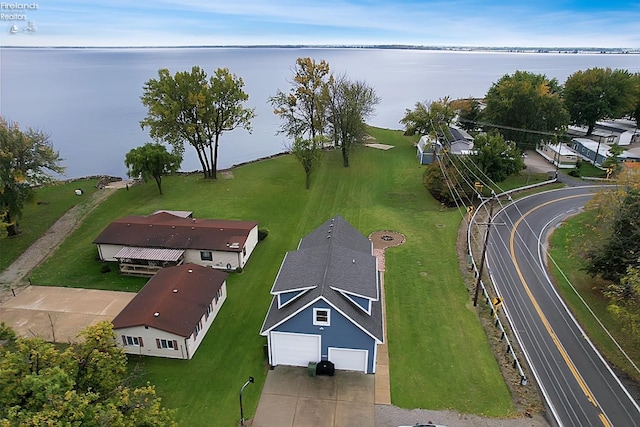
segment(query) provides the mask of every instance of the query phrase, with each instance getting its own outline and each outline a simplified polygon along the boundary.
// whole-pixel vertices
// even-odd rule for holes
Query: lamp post
[[[244,425],[244,417],[243,410],[242,395],[244,390],[249,384],[254,382],[254,377],[250,376],[249,378],[241,388],[239,397],[240,403],[241,424],[243,427]]]

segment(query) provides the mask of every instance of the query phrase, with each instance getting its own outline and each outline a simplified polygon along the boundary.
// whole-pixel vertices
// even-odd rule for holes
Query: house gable
[[[329,343],[332,347],[357,348],[368,348],[376,339],[357,325],[353,320],[344,315],[340,310],[323,299],[319,299],[299,312],[296,316],[293,316],[272,330],[280,332],[292,332],[312,334],[317,334],[322,336],[322,342]],[[314,326],[314,309],[325,309],[330,311],[330,316],[331,322],[329,326]],[[324,350],[323,356],[327,354]]]
[[[355,325],[379,342],[383,342],[382,310],[379,289],[379,276],[376,259],[372,254],[372,243],[342,218],[337,215],[313,231],[301,240],[298,250],[287,253],[271,291],[274,297],[260,332],[265,335],[317,301],[322,299],[339,311]],[[307,289],[305,293],[300,293],[294,298],[293,290]],[[280,295],[290,298],[283,305]]]
[[[363,310],[366,314],[371,314],[372,303],[372,299],[357,295],[338,290],[337,291],[339,292],[349,301],[353,303],[357,307]]]
[[[276,294],[278,303],[278,308],[281,308],[286,305],[290,303],[301,296],[310,289],[302,289],[300,290],[295,290],[287,292],[283,292]]]

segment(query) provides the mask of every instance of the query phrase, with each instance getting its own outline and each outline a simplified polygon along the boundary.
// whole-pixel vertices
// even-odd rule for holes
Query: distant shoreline
[[[610,48],[588,47],[513,47],[451,46],[390,45],[306,45],[206,45],[158,46],[39,46],[3,46],[2,49],[76,49],[80,50],[87,49],[186,49],[373,49],[439,51],[462,52],[490,52],[523,53],[582,54],[640,54],[640,48]]]

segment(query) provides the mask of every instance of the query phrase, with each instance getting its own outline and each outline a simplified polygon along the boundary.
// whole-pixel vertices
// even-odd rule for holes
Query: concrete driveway
[[[86,289],[38,286],[29,286],[0,305],[0,320],[13,328],[18,335],[24,337],[38,336],[50,342],[74,342],[79,332],[88,326],[103,320],[112,320],[129,302],[136,294],[132,292],[121,292]]]
[[[319,427],[350,426],[375,426],[374,384],[375,376],[357,372],[336,370],[334,376],[322,376],[310,377],[306,368],[285,366],[277,366],[269,372],[261,396],[255,416],[252,421],[252,427],[287,427],[291,426],[302,427],[308,426]]]

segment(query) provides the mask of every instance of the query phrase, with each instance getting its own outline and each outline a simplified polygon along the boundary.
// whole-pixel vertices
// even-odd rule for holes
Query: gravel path
[[[506,419],[494,418],[487,418],[474,415],[460,414],[456,412],[444,410],[440,411],[416,409],[404,409],[391,405],[376,405],[375,410],[376,427],[407,426],[412,426],[417,423],[426,424],[433,424],[451,427],[547,427],[550,425],[541,415],[535,415],[531,418]]]
[[[43,236],[35,242],[5,270],[0,275],[0,304],[12,296],[13,292],[17,293],[29,284],[27,277],[31,271],[47,258],[78,225],[85,216],[115,191],[115,187],[108,187],[94,193],[88,203],[79,204],[69,210],[55,222]]]

